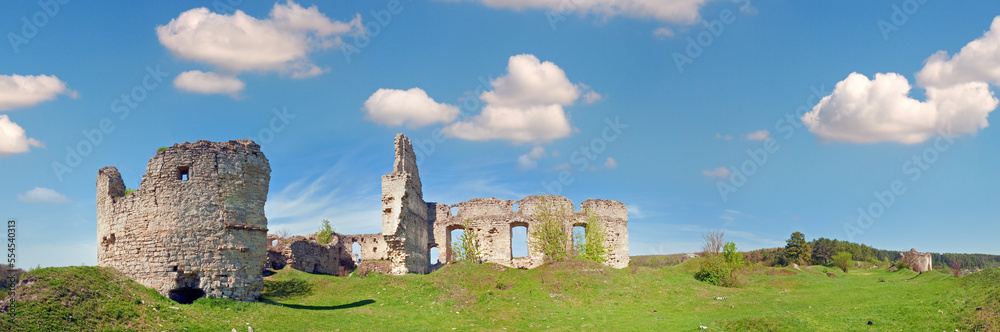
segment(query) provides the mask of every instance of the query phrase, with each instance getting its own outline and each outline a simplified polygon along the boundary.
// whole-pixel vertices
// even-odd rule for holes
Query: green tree
[[[316,237],[316,240],[319,244],[324,245],[328,244],[332,241],[332,237],[334,233],[334,230],[329,220],[324,219],[321,223],[321,227],[320,227]]]
[[[833,256],[833,260],[834,264],[838,267],[844,272],[846,273],[850,267],[853,259],[853,255],[849,252],[840,252]]]
[[[824,238],[820,238],[813,241],[812,245],[813,249],[812,256],[813,263],[822,265],[829,264],[833,256],[837,251],[837,245],[836,241]]]
[[[806,264],[811,261],[811,256],[812,250],[808,242],[806,242],[803,233],[797,231],[792,234],[790,239],[786,240],[785,252],[788,263]]]
[[[566,242],[568,238],[564,225],[567,218],[567,212],[560,207],[555,206],[548,198],[543,196],[540,203],[536,209],[535,221],[536,222],[529,235],[529,244],[532,251],[544,254],[544,261],[547,263],[558,261],[566,257],[568,253]]]
[[[604,225],[590,209],[586,211],[588,216],[584,234],[581,239],[574,233],[575,240],[574,243],[578,255],[585,259],[591,260],[600,263],[606,262],[607,248],[604,244],[606,238]]]
[[[481,263],[481,250],[478,245],[479,243],[478,235],[471,225],[468,220],[463,220],[463,232],[457,242],[453,242],[451,250],[453,254],[452,258],[452,262],[459,261],[466,261],[478,263]]]
[[[745,261],[744,257],[742,253],[737,251],[735,243],[731,242],[727,242],[724,247],[722,255],[725,261],[729,266],[732,271],[734,272],[740,269],[745,265]]]

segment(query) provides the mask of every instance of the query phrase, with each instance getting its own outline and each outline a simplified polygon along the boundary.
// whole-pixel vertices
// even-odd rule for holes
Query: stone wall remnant
[[[149,161],[140,186],[133,192],[126,193],[126,188],[117,167],[105,167],[99,170],[97,180],[97,213],[98,265],[116,269],[137,282],[179,302],[188,303],[201,296],[223,297],[244,301],[256,301],[263,287],[261,272],[267,257],[266,248],[267,219],[263,216],[271,170],[267,159],[257,144],[249,139],[225,142],[200,141],[180,144],[158,151]]]
[[[931,253],[918,253],[915,249],[911,248],[911,250],[907,252],[900,252],[901,260],[908,263],[910,265],[910,269],[916,272],[920,273],[932,270],[932,257]]]

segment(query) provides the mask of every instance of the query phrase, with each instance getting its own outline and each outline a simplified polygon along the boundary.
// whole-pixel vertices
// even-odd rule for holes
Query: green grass
[[[932,271],[919,275],[910,271],[861,270],[835,271],[836,278],[828,277],[820,265],[802,270],[759,268],[748,276],[748,286],[736,289],[713,286],[693,279],[701,259],[692,259],[674,266],[660,266],[659,262],[617,270],[587,261],[572,260],[529,270],[511,269],[492,264],[453,264],[428,275],[342,277],[315,275],[288,269],[267,277],[261,303],[245,303],[224,299],[201,299],[190,305],[179,305],[109,270],[92,267],[49,268],[28,272],[37,282],[20,292],[27,301],[19,304],[15,330],[131,330],[246,331],[249,325],[256,331],[407,330],[469,330],[693,330],[705,325],[710,330],[739,331],[952,330],[996,330],[1000,298],[1000,270],[992,270],[959,278]],[[12,326],[7,319],[0,328]]]

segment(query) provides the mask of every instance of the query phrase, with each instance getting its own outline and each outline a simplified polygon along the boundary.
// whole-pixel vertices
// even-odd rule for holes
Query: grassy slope
[[[21,293],[40,295],[19,307],[18,328],[107,329],[116,326],[137,329],[243,331],[250,325],[257,331],[286,331],[443,329],[554,329],[697,330],[701,324],[713,330],[968,330],[972,320],[995,329],[1000,300],[1000,270],[993,270],[959,279],[932,271],[921,275],[909,271],[855,270],[831,279],[818,267],[801,271],[779,269],[778,277],[762,273],[749,277],[749,287],[729,290],[693,280],[698,258],[676,266],[659,268],[639,267],[617,270],[586,262],[572,261],[530,270],[513,270],[494,265],[456,264],[427,275],[351,277],[344,278],[283,270],[267,279],[262,303],[240,303],[227,300],[201,300],[191,305],[178,305],[106,269],[90,268],[43,269],[30,272],[39,280],[51,279],[49,286],[29,288]],[[43,321],[55,322],[47,328],[36,324]]]

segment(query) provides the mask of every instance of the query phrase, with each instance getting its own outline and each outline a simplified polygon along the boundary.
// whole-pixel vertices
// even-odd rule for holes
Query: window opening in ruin
[[[457,207],[451,207],[451,216],[457,216],[459,212],[459,208]]]
[[[173,300],[181,304],[191,304],[198,298],[204,297],[205,293],[202,289],[198,288],[200,281],[196,274],[187,274],[176,279],[176,287],[168,292],[168,297]]]
[[[511,257],[513,258],[528,257],[528,248],[527,227],[523,226],[512,226],[511,229]]]
[[[518,212],[519,210],[519,208],[518,203],[513,203],[512,206],[512,211],[514,212]]]
[[[352,254],[352,258],[357,262],[361,262],[361,252],[362,248],[360,244],[359,243],[355,241],[352,245],[351,250]]]
[[[448,234],[449,239],[448,243],[450,243],[450,248],[446,248],[448,251],[448,256],[445,258],[450,262],[454,262],[459,258],[454,255],[458,254],[453,250],[456,248],[461,248],[462,244],[461,240],[464,234],[465,230],[462,228],[456,228],[449,231]]]
[[[573,228],[572,238],[573,242],[573,249],[579,253],[579,250],[585,245],[586,241],[586,230],[585,226],[581,225],[574,225]]]
[[[178,169],[178,180],[185,181],[189,180],[189,167],[187,166],[179,166]]]
[[[431,247],[430,250],[430,262],[428,262],[432,265],[435,265],[439,263],[439,248],[435,247]]]

